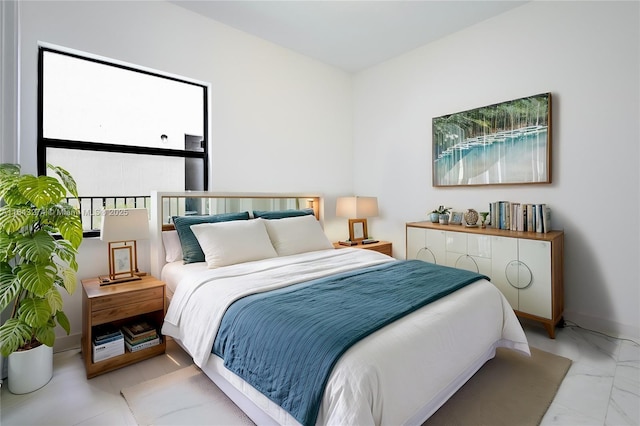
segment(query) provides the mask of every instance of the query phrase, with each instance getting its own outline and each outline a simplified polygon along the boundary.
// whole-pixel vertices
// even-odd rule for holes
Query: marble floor
[[[556,340],[549,339],[542,327],[524,324],[525,330],[531,346],[572,359],[573,363],[554,400],[543,420],[541,425],[606,425],[610,426],[640,425],[640,346],[635,342],[615,339],[575,327],[558,328]],[[122,388],[151,379],[191,364],[190,358],[173,342],[169,340],[166,354],[87,380],[79,351],[66,351],[54,355],[54,375],[50,383],[41,389],[27,395],[12,395],[3,385],[0,396],[0,425],[83,425],[136,425],[135,421],[125,401],[119,393]],[[189,419],[185,412],[185,425],[203,424],[201,419]]]

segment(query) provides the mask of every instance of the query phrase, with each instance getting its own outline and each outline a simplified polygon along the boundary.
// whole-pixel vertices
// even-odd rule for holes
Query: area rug
[[[514,351],[499,348],[495,358],[489,361],[431,417],[422,426],[468,426],[520,426],[539,425],[557,392],[559,387],[571,365],[572,360],[531,347],[531,358]]]
[[[571,364],[572,360],[532,348],[532,358],[504,349],[498,349],[496,357],[488,362],[444,405],[422,426],[461,426],[538,425],[552,401]],[[251,420],[214,384],[196,367],[192,365],[152,380],[130,387],[122,389],[121,393],[127,402],[139,426],[156,425],[213,425],[217,426],[252,425]]]

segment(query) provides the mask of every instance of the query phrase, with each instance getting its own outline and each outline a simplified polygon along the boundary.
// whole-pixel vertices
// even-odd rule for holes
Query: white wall
[[[395,256],[405,256],[405,221],[426,220],[426,212],[442,204],[464,211],[468,208],[487,211],[489,201],[505,200],[550,204],[554,227],[565,230],[565,317],[588,327],[635,336],[640,336],[639,211],[639,123],[640,111],[639,2],[532,2],[355,75],[354,151],[355,155],[355,194],[378,195],[382,217],[369,222],[377,237],[393,240]],[[431,118],[544,92],[552,92],[553,118],[553,181],[551,185],[458,188],[432,188],[431,183]]]
[[[352,77],[347,73],[205,18],[167,2],[77,2],[45,1],[41,2],[20,2],[21,86],[20,161],[26,173],[36,172],[37,49],[39,41],[62,46],[211,83],[211,118],[210,136],[212,156],[210,189],[217,191],[321,193],[328,198],[324,225],[333,239],[342,237],[343,222],[333,219],[335,196],[352,193]],[[86,240],[81,247],[79,258],[81,279],[107,272],[107,248],[101,241]],[[77,342],[81,329],[81,290],[65,300],[65,310],[71,321],[73,337],[56,339],[57,349]],[[148,269],[148,261],[140,266]]]

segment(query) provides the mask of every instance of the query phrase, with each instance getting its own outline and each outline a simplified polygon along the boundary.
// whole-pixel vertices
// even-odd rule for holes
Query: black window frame
[[[138,154],[203,159],[203,190],[208,190],[209,163],[208,122],[208,87],[205,85],[158,73],[101,59],[94,58],[46,46],[38,46],[38,74],[37,127],[37,171],[40,176],[46,174],[46,148],[58,148],[132,154]],[[203,88],[203,151],[191,151],[149,147],[103,143],[65,139],[45,138],[43,126],[44,113],[43,108],[44,80],[44,52],[51,52],[114,67],[188,84]]]

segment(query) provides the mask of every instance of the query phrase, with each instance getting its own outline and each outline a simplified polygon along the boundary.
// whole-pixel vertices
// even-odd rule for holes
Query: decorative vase
[[[479,215],[477,211],[473,209],[468,209],[466,213],[464,215],[466,225],[469,226],[473,227],[477,226],[477,222],[479,217]]]
[[[439,219],[439,214],[437,213],[430,213],[429,217],[431,222],[434,223],[438,223]]]
[[[42,387],[48,383],[52,377],[53,365],[53,347],[42,344],[35,348],[24,351],[17,351],[10,354],[8,358],[8,387],[10,392],[14,394],[23,394],[32,392]]]
[[[439,217],[439,223],[445,225],[447,225],[449,222],[449,215],[447,214],[440,214]]]

